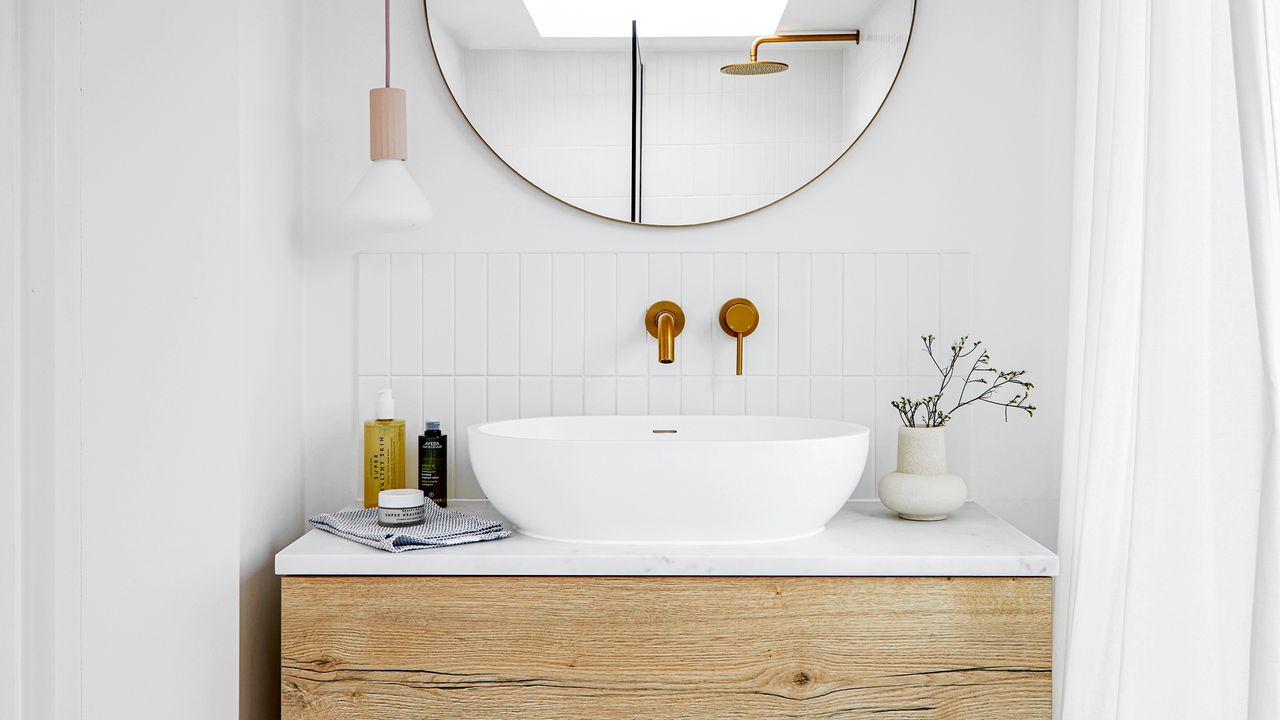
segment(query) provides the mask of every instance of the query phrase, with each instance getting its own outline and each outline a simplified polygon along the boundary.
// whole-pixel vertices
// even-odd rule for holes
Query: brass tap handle
[[[751,301],[744,298],[735,298],[728,301],[722,306],[719,316],[720,326],[725,333],[736,338],[737,354],[736,371],[737,375],[743,375],[744,338],[753,333],[758,326],[760,317],[758,310]]]
[[[669,301],[660,301],[655,303],[648,309],[645,319],[645,325],[649,334],[658,339],[658,358],[660,363],[669,364],[674,361],[675,351],[675,337],[682,332],[685,322],[684,313],[676,303]]]

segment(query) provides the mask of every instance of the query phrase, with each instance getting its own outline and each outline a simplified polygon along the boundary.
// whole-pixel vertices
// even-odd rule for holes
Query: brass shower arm
[[[752,44],[750,51],[750,60],[756,63],[758,49],[762,44],[769,43],[812,42],[853,42],[860,45],[860,31],[855,30],[851,33],[831,34],[805,34],[761,37],[756,39]]]

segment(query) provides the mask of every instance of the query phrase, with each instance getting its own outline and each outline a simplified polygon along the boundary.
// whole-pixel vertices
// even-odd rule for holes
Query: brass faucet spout
[[[674,362],[675,356],[675,338],[682,332],[685,321],[684,314],[678,305],[669,301],[660,301],[652,305],[646,313],[645,324],[649,334],[658,340],[658,359],[661,364],[668,364]]]

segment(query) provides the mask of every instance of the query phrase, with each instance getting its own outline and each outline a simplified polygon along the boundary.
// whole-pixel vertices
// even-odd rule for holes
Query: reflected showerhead
[[[726,75],[745,76],[766,75],[784,72],[788,69],[788,65],[784,63],[771,61],[749,61],[751,62],[734,63],[722,67],[720,71]]]
[[[747,76],[769,75],[783,72],[788,69],[788,65],[782,62],[758,60],[758,51],[761,45],[767,43],[828,42],[852,42],[860,44],[860,30],[847,33],[832,33],[761,37],[756,39],[750,47],[749,62],[735,63],[721,67],[721,72],[726,75]]]

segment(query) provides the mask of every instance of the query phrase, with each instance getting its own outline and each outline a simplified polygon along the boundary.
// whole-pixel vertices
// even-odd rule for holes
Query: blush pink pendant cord
[[[390,0],[384,0],[384,29],[385,87],[391,88],[390,77]]]

